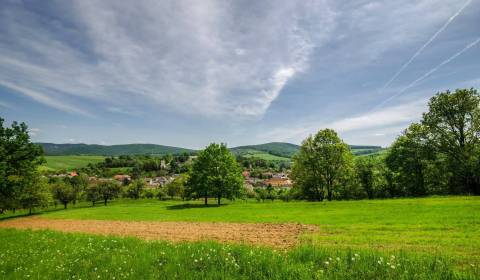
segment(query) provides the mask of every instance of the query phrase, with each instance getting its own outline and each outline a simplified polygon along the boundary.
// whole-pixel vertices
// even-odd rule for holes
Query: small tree
[[[96,201],[98,201],[101,197],[101,195],[98,187],[97,184],[90,184],[86,189],[86,200],[92,202],[92,206],[95,206]]]
[[[140,198],[145,185],[145,183],[141,180],[135,180],[128,186],[127,191],[127,197],[135,199],[139,199]]]
[[[34,179],[23,185],[21,193],[18,196],[19,205],[24,209],[29,209],[29,214],[33,214],[32,213],[33,208],[40,207],[44,207],[48,206],[48,202],[49,198],[48,188],[46,182],[36,179]]]
[[[117,197],[121,191],[121,187],[115,182],[111,181],[103,181],[98,184],[98,189],[100,196],[104,201],[104,205],[106,206],[108,201],[113,199]]]
[[[64,205],[64,209],[66,209],[68,204],[69,203],[74,200],[73,190],[71,185],[66,183],[62,181],[59,181],[52,184],[51,189],[53,198],[57,200],[62,204]]]

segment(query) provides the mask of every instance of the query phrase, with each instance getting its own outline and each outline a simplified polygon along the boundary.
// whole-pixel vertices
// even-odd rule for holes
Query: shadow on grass
[[[167,210],[181,210],[186,209],[205,208],[216,208],[228,205],[229,204],[223,204],[217,205],[219,204],[206,204],[208,205],[202,204],[195,204],[185,203],[183,204],[171,205],[166,207]]]
[[[66,209],[64,209],[63,205],[58,205],[58,207],[51,207],[47,208],[39,209],[30,214],[29,215],[28,210],[23,209],[17,210],[17,213],[13,214],[12,212],[8,213],[0,214],[0,221],[18,218],[25,217],[30,217],[37,216],[42,214],[55,212],[62,211],[66,211],[78,209],[90,208],[105,207],[102,200],[102,202],[101,203],[97,203],[94,207],[90,204],[76,205],[75,206],[71,205]],[[109,201],[107,206],[108,208],[108,205],[113,204],[114,201]]]

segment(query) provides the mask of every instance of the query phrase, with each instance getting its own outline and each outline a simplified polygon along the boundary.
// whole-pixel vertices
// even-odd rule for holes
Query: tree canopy
[[[204,150],[199,153],[197,159],[194,161],[188,182],[188,192],[195,197],[203,197],[205,204],[208,204],[208,197],[216,197],[219,205],[222,198],[234,199],[238,194],[243,184],[243,178],[241,174],[241,169],[234,156],[227,148],[225,144],[220,144],[212,143]]]

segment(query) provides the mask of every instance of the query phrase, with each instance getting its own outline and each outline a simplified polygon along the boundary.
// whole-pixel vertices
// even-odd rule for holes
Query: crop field
[[[251,279],[277,279],[294,278],[303,279],[344,278],[380,279],[384,278],[413,279],[441,278],[446,279],[477,279],[480,275],[480,197],[433,197],[432,198],[410,199],[315,202],[270,202],[236,201],[220,206],[203,207],[200,202],[144,200],[117,200],[106,206],[89,207],[85,203],[66,210],[49,210],[33,217],[5,218],[0,223],[0,236],[4,242],[0,244],[0,279],[2,274],[8,279],[24,278],[27,274],[34,278],[70,278],[74,276],[84,279],[96,277],[112,279],[167,278],[175,276],[182,279],[226,279],[230,278]],[[21,259],[20,268],[15,264]],[[22,253],[30,256],[19,257]]]
[[[104,156],[93,156],[82,155],[78,156],[45,156],[46,163],[39,168],[46,170],[65,170],[69,171],[78,168],[84,167],[90,163],[96,163],[100,162],[104,160]]]

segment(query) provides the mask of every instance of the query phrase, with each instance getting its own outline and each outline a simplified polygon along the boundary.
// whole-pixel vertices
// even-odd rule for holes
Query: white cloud
[[[296,3],[289,1],[253,2],[248,5],[217,0],[201,1],[137,1],[133,2],[80,0],[72,4],[64,3],[59,7],[67,16],[55,15],[62,19],[48,23],[54,27],[45,28],[43,22],[51,19],[41,18],[18,6],[1,13],[2,21],[11,40],[7,44],[0,40],[0,74],[4,80],[35,100],[58,109],[69,107],[65,101],[62,105],[55,97],[95,99],[105,103],[107,108],[118,108],[125,103],[131,106],[152,106],[159,105],[166,109],[188,114],[198,114],[207,116],[233,114],[244,116],[261,116],[276,98],[290,79],[307,68],[312,51],[331,30],[334,16],[326,1],[304,1]]]
[[[39,132],[40,132],[42,131],[38,128],[29,128],[28,130],[30,135],[33,136],[37,136]]]
[[[385,132],[379,132],[374,136],[382,136],[386,134],[390,134],[401,131],[407,127],[409,123],[419,120],[421,116],[422,112],[426,111],[428,99],[419,99],[419,100],[396,106],[386,107],[380,110],[340,119],[325,123],[319,122],[308,122],[310,123],[300,122],[304,125],[297,125],[285,127],[278,127],[265,132],[261,135],[268,141],[292,141],[298,143],[308,135],[315,133],[319,130],[327,128],[333,129],[342,134],[359,131],[383,130]]]

